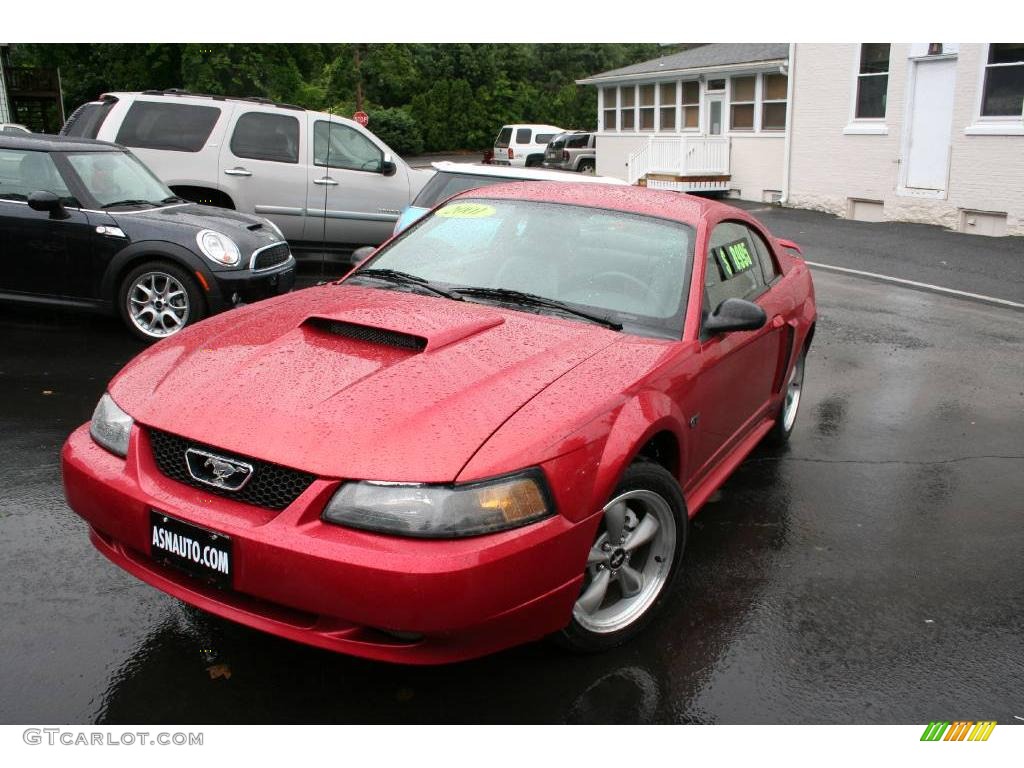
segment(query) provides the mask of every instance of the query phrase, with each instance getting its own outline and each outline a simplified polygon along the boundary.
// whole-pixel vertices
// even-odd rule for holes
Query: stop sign
[[[354,120],[364,127],[368,125],[369,118],[367,113],[363,111],[357,111],[353,116]]]

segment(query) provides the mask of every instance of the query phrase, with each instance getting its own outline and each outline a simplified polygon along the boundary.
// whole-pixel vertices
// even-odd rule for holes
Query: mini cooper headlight
[[[96,443],[118,456],[125,457],[127,453],[129,437],[134,420],[119,407],[106,392],[101,398],[94,411],[90,426],[90,434]]]
[[[484,534],[521,526],[554,514],[542,473],[535,469],[522,473],[464,485],[441,485],[370,482],[350,482],[343,485],[334,495],[321,517],[324,521],[351,527],[411,537],[450,538]]]
[[[236,266],[240,260],[240,251],[232,239],[220,233],[210,230],[202,230],[196,235],[197,243],[201,252],[214,263],[225,266]]]

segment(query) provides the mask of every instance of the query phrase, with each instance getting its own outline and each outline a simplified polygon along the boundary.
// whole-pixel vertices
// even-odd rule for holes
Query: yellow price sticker
[[[489,205],[476,203],[457,203],[445,207],[437,211],[436,215],[440,217],[449,218],[484,218],[492,216],[496,213],[495,208]]]

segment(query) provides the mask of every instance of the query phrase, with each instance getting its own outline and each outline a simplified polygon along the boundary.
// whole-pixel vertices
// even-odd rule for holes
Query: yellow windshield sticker
[[[445,207],[437,211],[436,215],[440,217],[451,218],[484,218],[492,216],[496,213],[495,208],[489,205],[477,203],[457,203]]]

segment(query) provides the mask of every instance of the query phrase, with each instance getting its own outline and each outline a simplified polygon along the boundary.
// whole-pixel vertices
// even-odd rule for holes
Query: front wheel
[[[641,460],[628,469],[602,512],[602,518],[596,538],[588,554],[583,588],[574,606],[571,623],[555,638],[563,645],[575,651],[588,652],[600,651],[622,644],[641,631],[662,607],[678,580],[687,531],[687,518],[683,496],[675,478],[659,465]]]
[[[768,434],[768,441],[775,445],[782,445],[788,442],[793,429],[801,400],[804,380],[806,349],[798,355],[786,384],[783,401],[776,421],[772,429]]]
[[[173,335],[189,324],[196,322],[205,315],[205,307],[202,296],[196,283],[187,272],[174,264],[154,261],[145,263],[131,270],[122,282],[119,292],[118,303],[121,316],[131,332],[139,338],[150,342]]]

